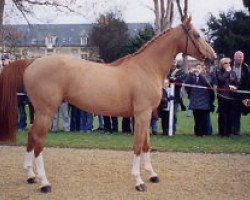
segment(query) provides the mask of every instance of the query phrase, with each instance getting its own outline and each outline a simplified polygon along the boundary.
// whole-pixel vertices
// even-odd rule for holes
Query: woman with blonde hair
[[[218,131],[220,136],[223,137],[229,137],[231,133],[232,118],[229,116],[232,116],[232,105],[231,90],[235,90],[236,88],[236,84],[237,78],[235,73],[232,69],[230,64],[231,60],[230,58],[225,57],[220,60],[219,65],[219,69],[216,70],[215,77],[216,82],[217,86],[218,109],[218,126],[219,130]]]

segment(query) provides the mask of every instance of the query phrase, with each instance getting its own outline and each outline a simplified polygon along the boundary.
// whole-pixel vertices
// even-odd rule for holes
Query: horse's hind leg
[[[134,157],[133,161],[132,174],[135,178],[136,182],[136,187],[135,185],[136,190],[141,191],[146,191],[146,186],[142,180],[140,174],[140,155],[143,147],[144,141],[147,136],[149,132],[149,128],[151,113],[150,111],[145,111],[135,115],[135,123],[134,142],[134,147],[133,145],[134,153]]]
[[[157,174],[153,169],[151,162],[150,153],[150,151],[149,140],[150,142],[149,133],[145,138],[142,150],[143,150],[144,158],[144,166],[146,170],[150,173],[150,182],[154,183],[158,183],[159,181],[158,175]]]
[[[30,185],[31,184],[35,183],[35,174],[33,170],[33,164],[34,148],[34,142],[32,134],[33,130],[33,126],[32,126],[29,131],[28,134],[28,142],[25,155],[24,162],[24,168],[26,171],[27,177],[28,177],[27,181]]]
[[[41,185],[41,192],[46,193],[51,192],[51,184],[48,182],[45,171],[43,157],[42,152],[44,144],[44,139],[47,132],[48,132],[52,117],[52,113],[51,115],[36,113],[35,119],[33,125],[32,130],[30,133],[30,140],[33,144],[35,158],[35,162],[37,173],[38,178],[40,179]],[[30,147],[32,147],[32,144],[31,145]]]

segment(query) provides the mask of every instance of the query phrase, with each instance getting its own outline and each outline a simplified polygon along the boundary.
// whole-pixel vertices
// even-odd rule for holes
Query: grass
[[[213,135],[205,138],[193,138],[193,117],[186,117],[184,112],[179,111],[178,115],[177,132],[175,136],[167,137],[161,135],[162,130],[158,121],[158,129],[159,135],[155,136],[151,136],[151,146],[153,151],[172,152],[191,152],[214,153],[250,153],[250,115],[242,117],[241,124],[241,130],[242,136],[235,136],[228,138],[222,138],[218,137],[217,128],[217,113],[211,113],[211,118],[213,126]],[[48,147],[73,148],[88,148],[120,150],[131,150],[133,143],[133,135],[125,135],[120,132],[112,134],[104,134],[100,132],[94,132],[90,134],[79,132],[71,132],[69,133],[59,132],[57,133],[51,133],[47,134],[46,139],[45,146]],[[21,146],[26,145],[27,141],[27,136],[26,132],[17,132],[17,141],[16,145]],[[97,126],[97,118],[95,117],[94,124],[95,129]],[[119,130],[121,130],[121,120],[119,120]]]
[[[160,135],[155,136],[151,136],[151,145],[153,151],[172,152],[191,152],[214,153],[250,153],[250,135],[246,134],[229,138],[220,138],[216,135],[210,137],[202,138],[195,138],[190,134],[180,134],[172,137],[168,137]],[[122,150],[132,150],[133,136],[131,135],[125,135],[121,133],[109,134],[103,134],[99,132],[95,132],[90,134],[73,132],[69,133],[60,132],[56,134],[54,133],[49,133],[46,138],[46,146],[49,147],[74,148],[88,148]],[[17,145],[20,146],[25,145],[27,141],[27,134],[24,132],[19,132],[17,135]]]

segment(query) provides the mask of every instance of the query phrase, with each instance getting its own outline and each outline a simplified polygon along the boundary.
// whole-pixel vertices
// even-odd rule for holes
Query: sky
[[[90,5],[84,4],[85,10],[85,16],[75,14],[71,14],[59,13],[55,14],[52,10],[44,8],[39,7],[38,9],[35,9],[36,17],[29,17],[29,21],[32,23],[92,23],[96,21],[96,19],[100,12],[104,12],[110,9],[114,9],[114,7],[120,9],[122,12],[123,17],[126,22],[145,22],[153,24],[154,20],[153,5],[153,0],[99,0],[98,6],[93,9]],[[189,13],[192,17],[192,21],[195,27],[201,28],[205,25],[210,13],[216,16],[221,12],[226,12],[231,9],[236,10],[244,10],[242,0],[189,0]],[[7,0],[8,7],[5,11],[5,15],[4,22],[8,24],[27,23],[20,15],[17,17],[13,17],[13,12],[16,12],[15,7],[10,4],[11,0]],[[173,24],[177,24],[180,22],[179,15],[178,16]],[[92,2],[97,0],[88,0],[88,2]]]

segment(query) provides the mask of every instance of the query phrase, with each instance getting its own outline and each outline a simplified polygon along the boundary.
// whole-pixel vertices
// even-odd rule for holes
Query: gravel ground
[[[51,148],[45,148],[44,155],[47,176],[52,185],[52,193],[46,194],[41,194],[39,190],[39,183],[31,185],[26,184],[26,177],[23,168],[24,147],[18,147],[0,146],[0,200],[24,200],[28,199],[33,200],[82,200],[118,200],[125,199],[142,200],[146,199],[151,200],[174,200],[178,199],[207,200],[247,200],[250,196],[250,155],[240,154],[208,154],[186,153],[164,153],[156,152],[152,153],[152,160],[154,169],[158,174],[160,179],[160,183],[154,184],[148,182],[148,175],[142,167],[141,171],[142,177],[146,184],[148,191],[144,193],[137,192],[134,188],[134,180],[131,173],[132,152],[101,150],[73,149]]]

